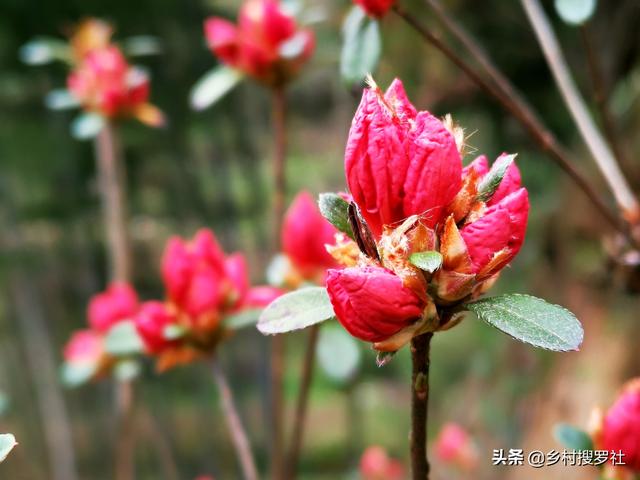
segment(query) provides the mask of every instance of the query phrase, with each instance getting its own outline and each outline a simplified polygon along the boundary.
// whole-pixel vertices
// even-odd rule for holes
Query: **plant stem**
[[[584,141],[613,193],[617,203],[626,219],[632,224],[640,220],[640,207],[611,151],[594,123],[582,98],[574,82],[554,32],[538,0],[521,0],[522,4],[535,33],[562,97],[572,116]]]
[[[428,415],[429,387],[430,345],[433,333],[426,333],[414,338],[411,343],[412,367],[411,390],[411,426],[410,445],[412,476],[412,480],[428,480],[430,467],[427,456],[427,437]]]
[[[607,104],[608,98],[607,92],[600,62],[595,48],[594,47],[589,29],[587,25],[581,25],[580,32],[587,60],[592,85],[594,101],[599,111],[604,132],[617,160],[623,167],[630,165],[629,159],[626,154],[622,144],[621,140],[618,136],[614,118]]]
[[[221,406],[242,471],[244,480],[257,480],[258,476],[252,451],[245,431],[236,408],[232,393],[225,376],[217,361],[213,360],[212,367],[213,377],[219,391],[220,395]]]
[[[106,121],[95,141],[96,160],[103,214],[104,231],[107,239],[107,254],[109,259],[110,281],[129,282],[131,274],[131,255],[127,225],[126,196],[123,188],[125,177],[115,126],[112,122]],[[134,466],[133,455],[133,414],[132,410],[133,400],[133,388],[130,382],[115,382],[115,391],[116,416],[119,423],[115,451],[115,468],[117,480],[132,480]]]
[[[584,175],[574,166],[567,153],[553,134],[541,122],[533,110],[510,82],[493,63],[476,40],[471,37],[454,19],[449,16],[437,0],[424,0],[434,11],[446,29],[463,44],[495,84],[490,83],[481,76],[463,59],[459,56],[439,38],[398,5],[394,6],[394,11],[410,25],[423,39],[439,50],[453,63],[457,66],[473,81],[488,94],[493,97],[522,124],[525,129],[539,145],[574,181],[610,225],[632,241],[625,225],[609,208]]]
[[[274,146],[275,145],[273,171],[274,178],[273,199],[273,244],[275,253],[280,250],[280,235],[285,208],[287,139],[286,134],[286,100],[284,87],[275,87],[272,92],[273,112]],[[277,335],[272,338],[270,363],[271,375],[271,479],[276,480],[282,479],[284,474],[284,407],[283,388],[285,348],[285,335]]]
[[[286,480],[296,479],[298,462],[303,443],[305,422],[306,415],[308,404],[310,387],[312,382],[315,360],[316,347],[318,342],[320,324],[316,324],[309,328],[300,386],[297,401],[293,429],[290,442],[290,447],[286,467]]]

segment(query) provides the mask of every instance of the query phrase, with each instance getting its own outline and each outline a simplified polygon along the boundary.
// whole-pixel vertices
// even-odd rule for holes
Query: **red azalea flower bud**
[[[281,237],[283,250],[299,274],[306,280],[314,281],[322,280],[326,269],[337,266],[336,262],[326,249],[325,244],[334,245],[337,231],[320,213],[315,201],[308,192],[304,191],[297,195],[288,210],[284,219]]]
[[[252,308],[261,308],[265,307],[285,292],[281,289],[269,286],[257,286],[249,289],[247,293],[242,300],[241,308],[245,309]]]
[[[173,345],[173,342],[165,338],[165,331],[167,326],[178,324],[175,316],[167,307],[164,303],[157,301],[144,302],[134,320],[135,326],[145,345],[147,352],[151,354],[157,354],[169,346]]]
[[[498,264],[490,266],[493,272],[497,272],[511,261],[519,251],[523,243],[526,230],[529,207],[527,189],[521,188],[508,195],[488,208],[482,217],[475,221],[464,226],[460,232],[466,244],[473,266],[473,273],[479,273],[492,261],[496,255],[501,255]]]
[[[382,18],[391,8],[394,4],[396,0],[354,0],[354,2],[360,6],[369,16],[376,18]]]
[[[421,215],[423,223],[431,229],[442,220],[448,205],[461,187],[462,162],[454,137],[437,118],[425,111],[418,113],[408,99],[400,80],[396,79],[383,96],[377,87],[365,90],[351,127],[345,153],[345,169],[349,189],[369,226],[377,237],[381,234],[383,226],[398,223],[412,215]]]
[[[469,434],[460,426],[454,423],[449,423],[444,425],[437,438],[434,447],[436,456],[441,462],[453,465],[463,470],[472,470],[477,466],[478,460],[478,452]]]
[[[102,333],[106,333],[115,323],[132,318],[138,310],[138,298],[136,293],[130,285],[126,283],[112,283],[105,291],[92,297],[88,307],[88,320],[91,328]]]
[[[101,358],[104,353],[102,339],[100,335],[92,330],[87,329],[77,331],[73,333],[70,339],[64,347],[63,356],[66,362],[73,363],[96,364]]]
[[[315,40],[312,31],[304,29],[298,29],[295,20],[283,10],[279,2],[275,0],[248,0],[241,8],[236,26],[226,20],[214,17],[205,22],[205,34],[209,46],[220,61],[247,74],[264,83],[273,86],[282,84],[297,74],[301,67],[311,55],[315,46]]]
[[[640,378],[628,383],[615,403],[607,412],[602,427],[600,448],[616,452],[621,451],[625,454],[622,459],[626,467],[637,473],[640,472]]]
[[[389,457],[386,451],[381,446],[371,446],[366,449],[361,458],[360,463],[360,473],[362,480],[401,480],[405,478],[405,470],[403,466],[400,462]]]
[[[232,298],[230,303],[236,303],[245,297],[248,292],[250,287],[247,265],[245,257],[240,253],[234,253],[225,259],[225,265],[226,275],[230,282],[233,288],[232,296],[236,298]]]
[[[412,290],[404,286],[401,278],[389,270],[380,267],[368,266],[366,267],[352,267],[341,270],[332,269],[328,271],[326,284],[329,296],[338,320],[350,334],[357,338],[371,342],[382,342],[421,318],[425,304]]]

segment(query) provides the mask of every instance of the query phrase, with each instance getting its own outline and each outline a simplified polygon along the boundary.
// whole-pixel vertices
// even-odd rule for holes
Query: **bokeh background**
[[[78,468],[82,479],[112,479],[113,385],[104,382],[72,390],[62,388],[57,378],[62,346],[72,330],[84,325],[87,299],[105,286],[106,270],[92,143],[73,140],[69,134],[70,113],[48,111],[42,103],[45,93],[65,83],[63,66],[27,67],[18,58],[19,47],[36,35],[62,35],[75,22],[91,14],[115,23],[117,38],[138,34],[156,35],[163,42],[163,55],[140,60],[152,72],[152,99],[170,118],[166,130],[153,130],[133,122],[122,125],[132,232],[135,246],[135,285],[144,299],[162,296],[158,259],[169,234],[191,235],[199,226],[213,227],[227,251],[246,251],[255,281],[262,281],[269,258],[272,137],[269,98],[263,89],[246,81],[207,112],[190,111],[187,95],[195,81],[216,63],[203,41],[202,20],[212,14],[234,17],[239,1],[111,0],[0,0],[0,431],[13,432],[21,444],[0,468],[0,478],[32,480],[49,479],[55,459],[50,454],[61,407],[71,423]],[[375,78],[381,86],[400,76],[417,106],[440,115],[450,112],[468,131],[473,149],[494,158],[503,151],[516,152],[532,204],[528,237],[522,252],[498,283],[496,291],[530,293],[570,307],[585,325],[586,340],[580,353],[556,354],[537,351],[510,339],[471,317],[453,330],[437,336],[433,344],[430,437],[451,419],[470,430],[480,450],[480,470],[471,479],[595,478],[590,469],[528,470],[524,467],[490,467],[493,448],[558,449],[551,427],[560,420],[586,426],[592,406],[609,404],[623,380],[640,373],[638,301],[607,259],[601,241],[612,232],[567,177],[533,144],[517,123],[436,51],[428,47],[393,14],[383,21],[384,54]],[[379,444],[407,462],[409,357],[405,349],[385,368],[376,368],[374,352],[358,343],[359,363],[348,378],[331,376],[332,363],[340,362],[334,350],[318,366],[313,384],[300,479],[357,478],[357,462],[366,445]],[[136,385],[138,404],[135,431],[136,464],[138,479],[162,479],[167,447],[171,450],[182,480],[208,473],[222,480],[240,478],[208,366],[199,364],[157,375],[149,364]],[[303,188],[315,193],[344,189],[343,147],[361,89],[346,87],[339,78],[340,26],[350,2],[318,1],[327,18],[314,26],[318,41],[314,58],[288,92],[290,151],[288,168],[290,197]],[[571,152],[573,157],[604,194],[608,194],[563,105],[519,2],[447,0],[446,5],[481,41]],[[637,191],[640,183],[638,126],[640,6],[636,0],[603,0],[588,28],[603,65],[610,102],[630,162],[622,167]],[[263,471],[267,464],[268,341],[256,331],[246,331],[225,345],[221,354]],[[562,23],[545,2],[581,90],[594,106],[580,30]],[[290,408],[296,396],[305,332],[288,336],[286,396]],[[419,0],[406,5],[436,27]],[[435,479],[466,477],[440,468],[434,463]],[[322,334],[331,340],[336,325],[325,325]]]

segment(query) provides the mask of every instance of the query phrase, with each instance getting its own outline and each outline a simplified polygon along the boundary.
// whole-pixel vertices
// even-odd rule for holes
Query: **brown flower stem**
[[[437,0],[424,0],[434,11],[446,29],[459,41],[463,44],[493,82],[488,81],[474,70],[469,63],[462,58],[438,37],[397,4],[393,10],[426,41],[440,51],[482,89],[496,100],[523,125],[525,129],[538,144],[572,179],[585,194],[610,225],[625,236],[629,241],[633,241],[629,235],[627,227],[616,214],[612,212],[588,180],[575,166],[564,149],[553,134],[541,122],[532,109],[506,77],[500,72],[475,40],[451,17],[447,13]]]
[[[593,45],[591,34],[588,25],[582,25],[580,28],[580,33],[586,57],[593,90],[593,98],[600,115],[604,132],[617,160],[623,165],[630,165],[629,159],[626,154],[619,136],[618,136],[614,118],[608,106],[608,99],[607,90],[603,76],[601,63],[596,50]]]
[[[218,362],[214,360],[212,364],[213,377],[220,395],[220,403],[228,428],[241,468],[244,480],[258,480],[258,475],[252,451],[249,443],[248,438],[235,405],[234,399],[226,378]]]
[[[304,438],[304,429],[309,397],[310,388],[312,381],[315,362],[315,354],[319,336],[320,324],[317,324],[310,327],[306,346],[301,378],[294,419],[293,430],[291,436],[289,452],[287,458],[285,479],[292,480],[297,477],[297,470],[298,462]]]
[[[276,480],[282,480],[284,473],[284,408],[283,383],[285,364],[285,335],[277,335],[272,338],[270,363],[271,375],[271,402],[270,406],[271,428],[271,479]],[[285,208],[287,139],[286,134],[286,99],[284,87],[275,87],[272,92],[272,97],[274,140],[275,147],[273,169],[274,182],[272,202],[273,208],[273,244],[275,253],[280,250],[280,235]]]
[[[131,263],[129,239],[127,226],[126,197],[123,186],[125,177],[115,125],[107,120],[95,140],[95,148],[99,187],[103,211],[104,230],[107,241],[107,253],[109,260],[110,280],[128,282],[131,274]],[[118,422],[118,435],[115,451],[115,468],[117,480],[132,480],[134,471],[132,426],[133,420],[133,387],[130,382],[116,382],[115,403]]]
[[[410,445],[412,480],[428,480],[430,467],[427,456],[427,435],[429,388],[430,344],[433,333],[426,333],[414,338],[411,343],[412,368],[411,389],[411,424]]]

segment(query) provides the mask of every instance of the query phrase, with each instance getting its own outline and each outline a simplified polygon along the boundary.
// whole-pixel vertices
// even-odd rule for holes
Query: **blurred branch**
[[[274,252],[278,252],[280,248],[280,234],[285,210],[287,138],[286,133],[286,93],[284,87],[275,87],[272,91],[272,107],[275,151],[273,169],[274,181],[273,198],[273,239]],[[285,335],[275,335],[271,341],[271,464],[271,478],[277,480],[283,478],[284,472],[284,408],[283,385],[286,339]]]
[[[429,480],[430,467],[427,456],[427,438],[428,416],[429,386],[430,344],[433,334],[425,333],[412,339],[411,344],[412,367],[411,388],[411,425],[410,444],[412,480]]]
[[[312,382],[315,360],[316,348],[318,341],[320,324],[316,324],[309,328],[307,343],[305,349],[305,356],[301,375],[301,379],[297,401],[293,429],[290,442],[289,454],[287,458],[286,473],[285,479],[289,480],[297,478],[297,468],[304,437],[305,420],[307,411],[310,387]]]
[[[158,461],[161,466],[164,476],[168,480],[179,480],[179,476],[178,469],[172,449],[166,434],[159,426],[156,418],[150,412],[147,408],[141,410],[143,423],[148,435],[148,440],[154,444],[158,457]]]
[[[250,445],[245,431],[236,408],[232,393],[225,376],[217,361],[212,362],[212,370],[214,379],[220,394],[221,405],[223,413],[242,469],[244,480],[258,480],[258,475]]]
[[[474,70],[471,65],[462,58],[439,38],[400,6],[396,5],[393,10],[405,21],[427,42],[439,50],[483,90],[498,101],[502,106],[518,120],[543,151],[547,152],[578,186],[612,227],[623,234],[629,241],[634,243],[624,223],[609,208],[587,178],[578,170],[552,132],[545,127],[531,108],[515,88],[493,63],[477,41],[458,23],[448,15],[438,0],[424,0],[434,11],[443,25],[470,53],[494,83],[488,81]]]
[[[626,219],[632,224],[640,220],[640,208],[636,199],[618,165],[611,151],[594,123],[574,82],[556,37],[543,9],[537,0],[521,0],[522,4],[537,38],[556,83],[585,143],[588,147],[596,163],[601,171]]]
[[[580,32],[587,60],[592,85],[594,101],[599,111],[602,122],[603,129],[608,141],[614,152],[615,156],[620,164],[624,166],[629,166],[629,160],[625,153],[621,140],[618,136],[614,118],[608,106],[608,97],[601,66],[596,50],[593,45],[590,32],[587,25],[580,25]]]
[[[115,381],[114,400],[116,412],[117,425],[115,451],[114,475],[116,480],[131,480],[135,478],[134,471],[134,437],[135,433],[134,424],[133,406],[134,400],[134,387],[131,380],[124,381]]]
[[[24,272],[15,272],[11,286],[11,294],[14,300],[17,320],[23,335],[29,366],[34,379],[34,386],[45,437],[52,480],[77,480],[77,475],[72,433],[68,414],[58,380],[54,354],[48,332],[47,323],[34,287],[34,282]]]

